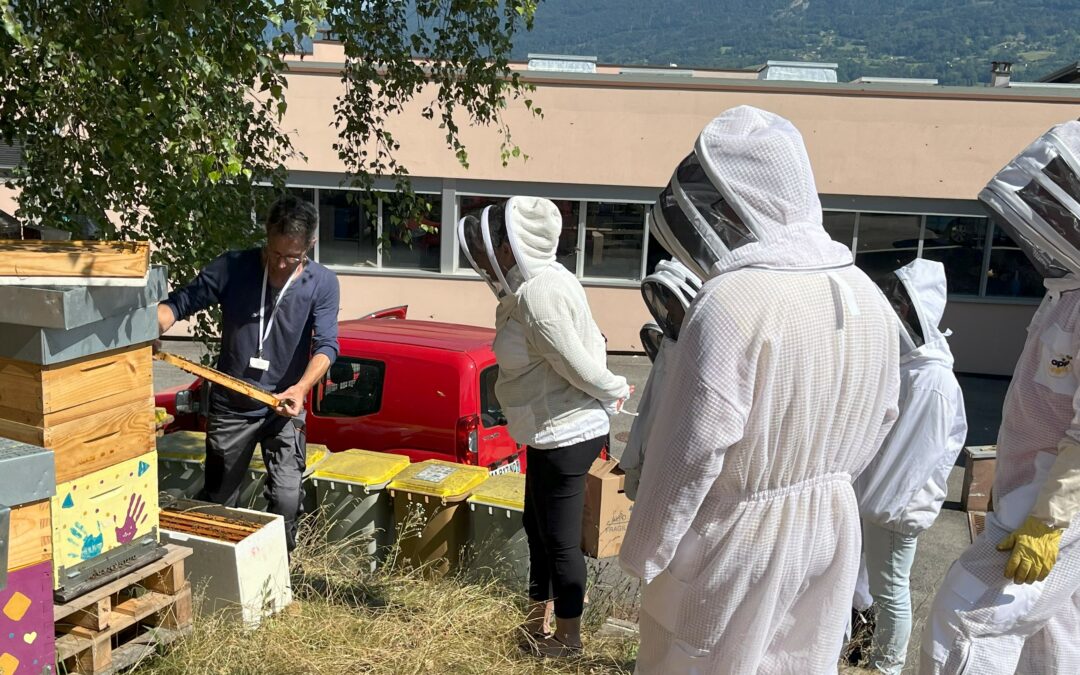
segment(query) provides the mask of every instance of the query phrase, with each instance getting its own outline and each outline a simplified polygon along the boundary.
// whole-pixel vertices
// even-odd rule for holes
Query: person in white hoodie
[[[1080,372],[1074,364],[1080,350],[1080,120],[1057,125],[1030,145],[994,177],[978,196],[995,222],[1022,249],[1045,280],[1047,293],[1028,327],[1028,336],[1006,396],[998,439],[992,512],[987,513],[984,531],[951,567],[936,595],[921,641],[920,674],[953,673],[1059,675],[1080,673],[1080,524],[1075,516],[1080,512]]]
[[[580,547],[586,474],[606,444],[610,428],[609,416],[617,413],[632,391],[625,378],[612,374],[606,364],[606,342],[592,316],[585,292],[577,278],[555,259],[562,224],[561,215],[553,202],[542,198],[518,197],[484,209],[480,218],[466,217],[458,225],[459,240],[470,263],[486,280],[499,299],[494,348],[500,371],[495,389],[514,441],[528,446],[524,519],[530,552],[529,596],[532,603],[525,628],[545,657],[577,654],[581,648],[580,624],[586,583],[586,564]],[[543,634],[546,603],[553,599],[557,629],[551,637]]]
[[[899,346],[894,313],[872,281],[854,265],[849,248],[831,240],[823,228],[821,207],[802,137],[789,121],[764,110],[743,106],[726,111],[707,125],[653,208],[653,221],[673,255],[705,282],[683,324],[647,444],[647,459],[619,559],[626,572],[644,580],[637,671],[642,674],[836,673],[859,563],[861,540],[859,516],[852,480],[871,459],[895,420],[899,382]]]
[[[878,282],[898,317],[900,344],[900,380],[899,417],[882,447],[854,483],[863,523],[863,545],[870,591],[876,606],[876,620],[869,667],[890,675],[899,675],[903,669],[912,626],[909,578],[919,535],[931,526],[939,513],[947,494],[947,479],[966,439],[967,424],[962,390],[952,370],[953,360],[946,336],[938,327],[946,305],[947,290],[944,266],[939,262],[920,258],[893,272]]]

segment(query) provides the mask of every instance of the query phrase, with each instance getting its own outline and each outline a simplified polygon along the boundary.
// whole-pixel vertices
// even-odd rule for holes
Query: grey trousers
[[[239,499],[241,484],[248,469],[256,444],[260,445],[267,474],[264,495],[268,503],[267,511],[284,517],[288,550],[293,551],[295,544],[298,519],[302,512],[303,491],[302,480],[306,465],[306,438],[303,420],[288,418],[274,414],[263,417],[251,417],[225,411],[211,410],[207,422],[205,484],[200,499],[235,508]]]

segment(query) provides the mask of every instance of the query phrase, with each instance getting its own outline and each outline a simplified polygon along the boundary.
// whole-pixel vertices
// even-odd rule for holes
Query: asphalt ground
[[[920,635],[935,592],[950,565],[969,544],[967,517],[959,508],[963,472],[962,457],[950,476],[948,502],[934,525],[920,537],[911,576],[911,583],[914,626],[906,672],[914,672]],[[1008,379],[961,374],[959,378],[964,391],[970,429],[967,445],[994,444]],[[593,585],[590,595],[595,611],[633,620],[639,591],[637,581],[624,576],[614,559],[589,560]],[[649,375],[651,364],[645,356],[611,355],[608,366],[615,372],[626,377],[641,393]],[[189,383],[193,380],[191,376],[165,363],[154,362],[155,391]],[[612,455],[620,457],[634,417],[622,415],[612,420]],[[184,340],[166,340],[163,349],[196,360],[206,353],[200,344]],[[632,399],[626,409],[636,412],[636,402]]]

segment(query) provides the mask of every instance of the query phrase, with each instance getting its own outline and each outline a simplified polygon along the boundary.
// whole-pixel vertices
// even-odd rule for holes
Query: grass
[[[511,591],[495,582],[471,582],[458,577],[435,578],[425,570],[407,570],[387,564],[374,572],[355,552],[357,542],[326,544],[316,532],[302,541],[292,559],[294,603],[285,611],[267,620],[258,630],[248,631],[222,615],[198,618],[191,635],[130,671],[134,675],[275,675],[369,673],[393,675],[444,673],[488,675],[544,673],[632,673],[637,641],[586,636],[585,656],[571,660],[542,660],[519,651],[517,626],[524,620],[524,593]]]

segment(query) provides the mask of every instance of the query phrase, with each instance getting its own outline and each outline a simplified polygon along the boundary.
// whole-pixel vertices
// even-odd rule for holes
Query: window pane
[[[565,200],[553,200],[561,215],[563,227],[556,254],[558,262],[564,265],[567,269],[576,274],[576,270],[578,246],[578,225],[580,209],[580,202]]]
[[[1045,291],[1042,278],[1019,247],[1002,230],[995,228],[992,244],[987,283],[987,296],[1022,297],[1042,297]]]
[[[352,266],[375,267],[377,263],[377,220],[373,202],[369,199],[365,202],[366,193],[360,191],[320,189],[318,206],[320,223],[320,262],[324,264]]]
[[[354,417],[372,414],[379,411],[386,365],[378,361],[343,358],[337,358],[318,389],[313,411],[316,415],[336,417]]]
[[[397,212],[405,207],[394,194],[383,195],[383,232],[389,243],[389,247],[383,251],[382,264],[383,268],[418,269],[440,271],[442,197],[440,195],[430,194],[417,194],[421,213],[420,218],[406,219],[407,214]]]
[[[826,211],[823,215],[823,224],[825,229],[832,239],[850,248],[853,244],[856,215],[854,212],[832,212]]]
[[[921,219],[920,215],[861,213],[859,218],[858,243],[856,254],[856,264],[873,279],[879,278],[905,265],[915,259],[917,255]]]
[[[646,206],[641,204],[599,203],[592,202],[587,205],[586,218],[584,276],[597,278],[640,279],[644,238],[644,230]]]
[[[557,260],[569,270],[576,274],[577,239],[580,202],[567,200],[552,200],[561,214],[563,227],[556,253]],[[506,198],[461,196],[459,203],[459,218],[471,215],[479,218],[484,208],[490,205],[502,204]],[[459,251],[458,264],[459,269],[467,269],[468,265],[465,255]]]
[[[479,219],[484,208],[502,202],[501,198],[470,196],[460,196],[458,204],[458,220],[467,216],[473,216]],[[457,269],[471,270],[466,254],[461,250],[459,245]],[[455,229],[455,242],[457,235]],[[456,229],[457,223],[454,224]]]
[[[292,194],[304,200],[314,204],[314,188],[289,187],[282,193],[269,186],[261,186],[254,189],[255,201],[255,225],[259,228],[264,228],[270,209],[276,200],[284,194]]]
[[[988,220],[980,217],[942,216],[927,216],[925,235],[923,246],[923,257],[943,263],[946,272],[949,294],[978,295],[983,262]]]
[[[650,275],[655,272],[658,262],[673,259],[673,257],[660,243],[653,235],[650,230],[646,264],[646,275]]]
[[[491,366],[482,372],[480,376],[481,408],[481,420],[484,427],[488,428],[505,424],[505,420],[501,406],[495,394],[495,386],[498,375],[498,366]]]

